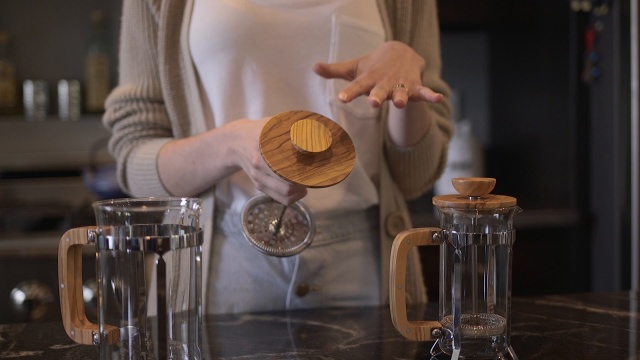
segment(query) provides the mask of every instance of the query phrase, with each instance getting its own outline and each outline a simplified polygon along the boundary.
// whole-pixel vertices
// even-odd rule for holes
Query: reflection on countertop
[[[393,327],[388,308],[383,307],[361,307],[228,315],[207,315],[204,321],[204,354],[207,359],[430,359],[431,342],[412,342],[403,338]],[[512,313],[512,345],[520,359],[640,359],[640,321],[638,311],[640,300],[638,292],[617,292],[613,293],[592,293],[514,298]],[[12,357],[30,359],[77,359],[98,358],[98,347],[74,344],[66,335],[60,322],[0,325],[0,358]],[[424,319],[437,317],[437,303],[430,303],[424,313]]]

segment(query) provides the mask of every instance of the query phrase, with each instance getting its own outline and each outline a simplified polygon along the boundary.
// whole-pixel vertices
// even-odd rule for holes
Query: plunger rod
[[[283,205],[280,213],[275,225],[274,231],[273,231],[272,235],[277,236],[278,232],[279,233],[284,215],[287,209],[287,205]]]

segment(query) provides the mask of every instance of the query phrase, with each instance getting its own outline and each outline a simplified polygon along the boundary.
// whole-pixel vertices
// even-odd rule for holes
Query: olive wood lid
[[[311,188],[320,188],[332,186],[344,180],[351,172],[355,163],[355,148],[351,139],[344,129],[335,122],[319,114],[308,111],[294,110],[281,113],[271,118],[264,127],[260,136],[260,149],[265,160],[271,169],[285,180]]]
[[[432,203],[439,208],[474,209],[493,209],[513,207],[517,204],[516,198],[509,196],[490,194],[496,184],[496,179],[492,178],[468,177],[470,178],[456,178],[452,179],[452,183],[458,194],[436,196],[432,198]]]

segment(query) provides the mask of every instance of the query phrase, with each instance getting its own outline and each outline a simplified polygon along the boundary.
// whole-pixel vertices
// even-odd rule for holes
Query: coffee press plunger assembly
[[[308,111],[295,110],[281,113],[270,119],[262,130],[259,145],[264,160],[275,173],[287,181],[311,188],[322,188],[332,186],[344,180],[350,173],[355,163],[355,148],[351,139],[344,129],[335,122],[319,114]],[[261,194],[251,198],[243,208],[241,220],[245,236],[253,246],[265,254],[282,257],[298,254],[312,243],[315,231],[313,218],[308,208],[300,201],[286,207],[265,195]]]
[[[521,211],[514,197],[490,194],[495,185],[495,178],[457,178],[452,180],[454,187],[459,194],[435,196],[432,201],[437,208],[440,216],[440,228],[424,228],[407,230],[397,235],[392,248],[390,270],[390,304],[393,323],[397,330],[408,339],[418,341],[436,341],[430,353],[435,357],[439,354],[437,347],[453,359],[518,359],[510,344],[510,330],[512,246],[515,240],[515,231],[513,227],[513,217]],[[407,254],[413,246],[440,245],[440,278],[439,321],[408,321],[405,287]]]

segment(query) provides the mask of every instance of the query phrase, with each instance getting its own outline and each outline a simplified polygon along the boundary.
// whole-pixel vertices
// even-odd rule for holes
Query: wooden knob
[[[496,178],[491,178],[471,177],[469,178],[456,178],[452,179],[453,186],[459,194],[466,196],[473,197],[479,197],[487,195],[492,192],[496,182]]]
[[[303,154],[312,153],[319,153],[325,151],[331,146],[332,140],[332,136],[330,130],[323,124],[313,119],[303,119],[296,122],[291,126],[290,133],[291,140],[295,148]]]

